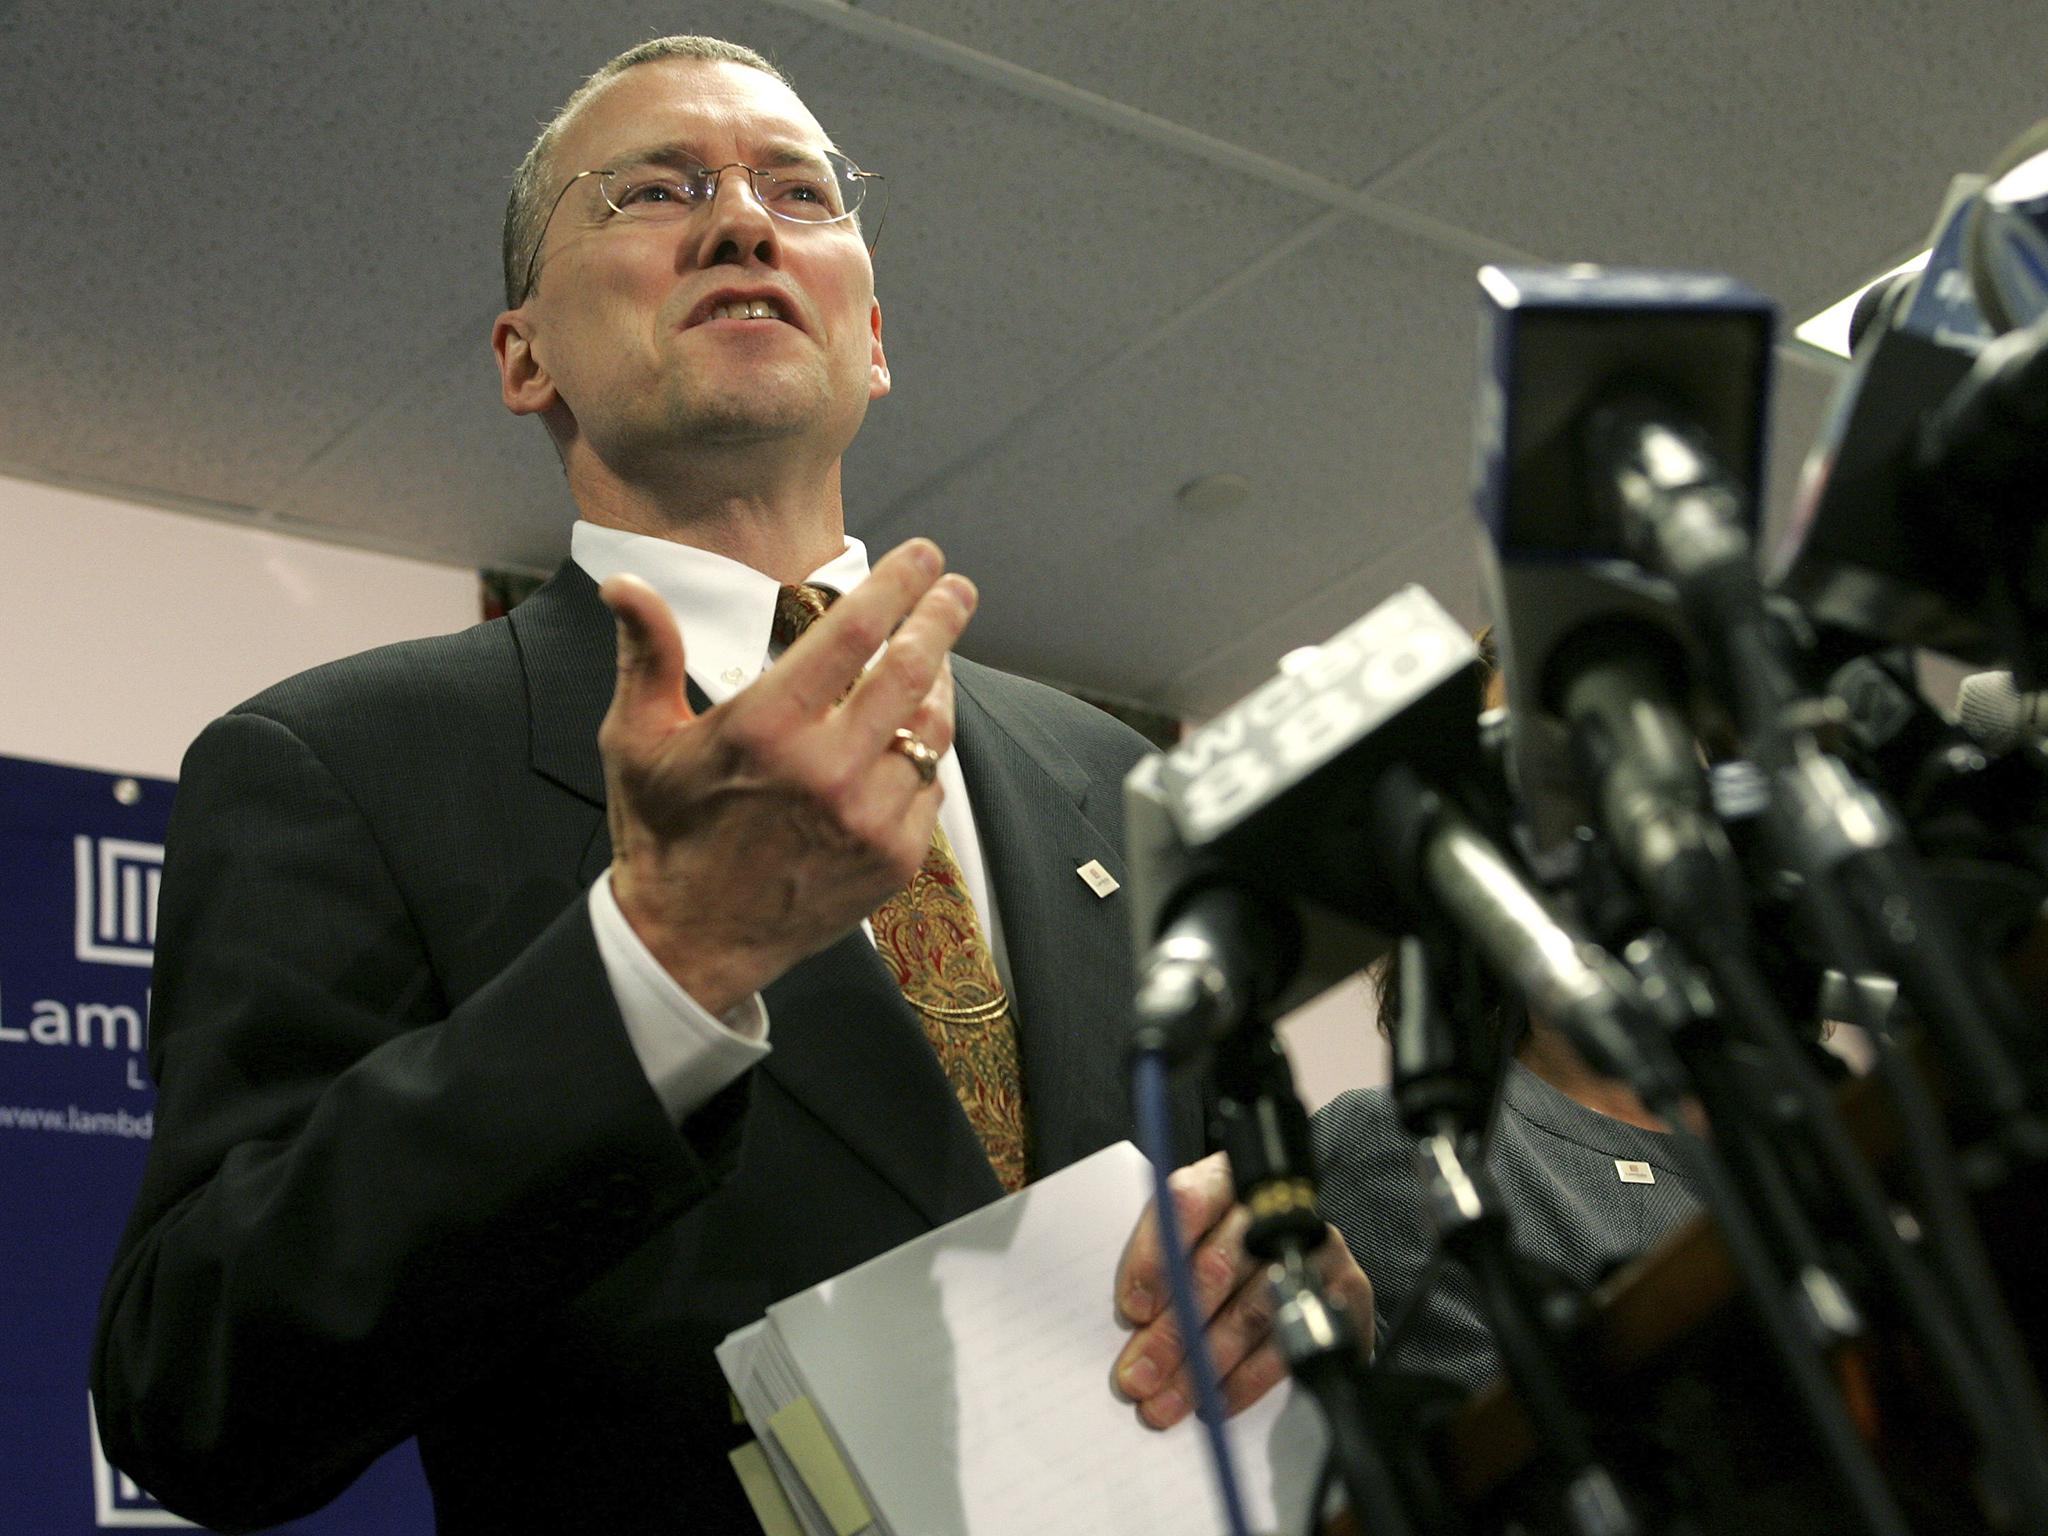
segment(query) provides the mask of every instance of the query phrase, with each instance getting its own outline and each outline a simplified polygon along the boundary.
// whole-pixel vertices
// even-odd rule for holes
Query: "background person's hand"
[[[1169,1180],[1182,1238],[1190,1247],[1197,1299],[1228,1411],[1233,1414],[1255,1402],[1287,1375],[1286,1363],[1272,1334],[1275,1301],[1263,1266],[1244,1252],[1243,1241],[1250,1214],[1235,1198],[1228,1156],[1220,1152],[1174,1171]],[[1193,1412],[1195,1394],[1182,1336],[1172,1313],[1164,1250],[1155,1207],[1148,1205],[1124,1250],[1114,1285],[1118,1314],[1135,1330],[1116,1360],[1111,1378],[1119,1391],[1137,1405],[1141,1419],[1155,1428],[1167,1428]],[[1326,1294],[1350,1314],[1363,1348],[1369,1349],[1373,1334],[1373,1288],[1333,1226],[1314,1258]]]

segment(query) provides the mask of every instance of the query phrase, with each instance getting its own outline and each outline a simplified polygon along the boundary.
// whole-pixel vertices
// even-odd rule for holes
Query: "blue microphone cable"
[[[1168,1094],[1168,1064],[1162,1051],[1140,1050],[1133,1058],[1133,1087],[1140,1138],[1154,1171],[1155,1205],[1167,1267],[1173,1311],[1185,1345],[1186,1360],[1195,1389],[1198,1415],[1206,1430],[1212,1462],[1230,1536],[1250,1536],[1226,1429],[1223,1397],[1196,1300],[1190,1257],[1184,1245],[1167,1177],[1174,1166]]]

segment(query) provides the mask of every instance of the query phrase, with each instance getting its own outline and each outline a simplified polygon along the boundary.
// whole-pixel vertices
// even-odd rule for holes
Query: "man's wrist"
[[[753,994],[715,1016],[671,977],[636,934],[616,903],[609,869],[590,887],[590,917],[599,952],[628,1038],[659,1100],[678,1123],[767,1054],[768,1017],[760,994]]]
[[[678,986],[712,1015],[722,1017],[772,982],[787,966],[779,966],[756,945],[719,935],[715,923],[700,920],[678,925],[642,896],[644,885],[635,879],[632,865],[616,858],[611,869],[611,891],[620,913],[644,947]]]

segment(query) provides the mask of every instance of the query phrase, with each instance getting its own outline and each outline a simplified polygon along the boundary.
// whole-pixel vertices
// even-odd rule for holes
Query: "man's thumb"
[[[599,595],[613,613],[617,626],[617,675],[611,714],[630,731],[665,730],[692,715],[685,694],[684,643],[672,612],[648,583],[632,575],[613,575],[602,584]]]

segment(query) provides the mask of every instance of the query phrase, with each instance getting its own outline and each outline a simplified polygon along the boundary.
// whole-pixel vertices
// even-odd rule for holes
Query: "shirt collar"
[[[715,705],[751,683],[767,663],[778,581],[729,557],[669,540],[577,520],[572,529],[571,558],[598,584],[613,574],[633,574],[647,581],[670,607],[682,629],[687,672]],[[843,550],[805,579],[844,593],[866,578],[869,564],[863,543],[847,537]]]

